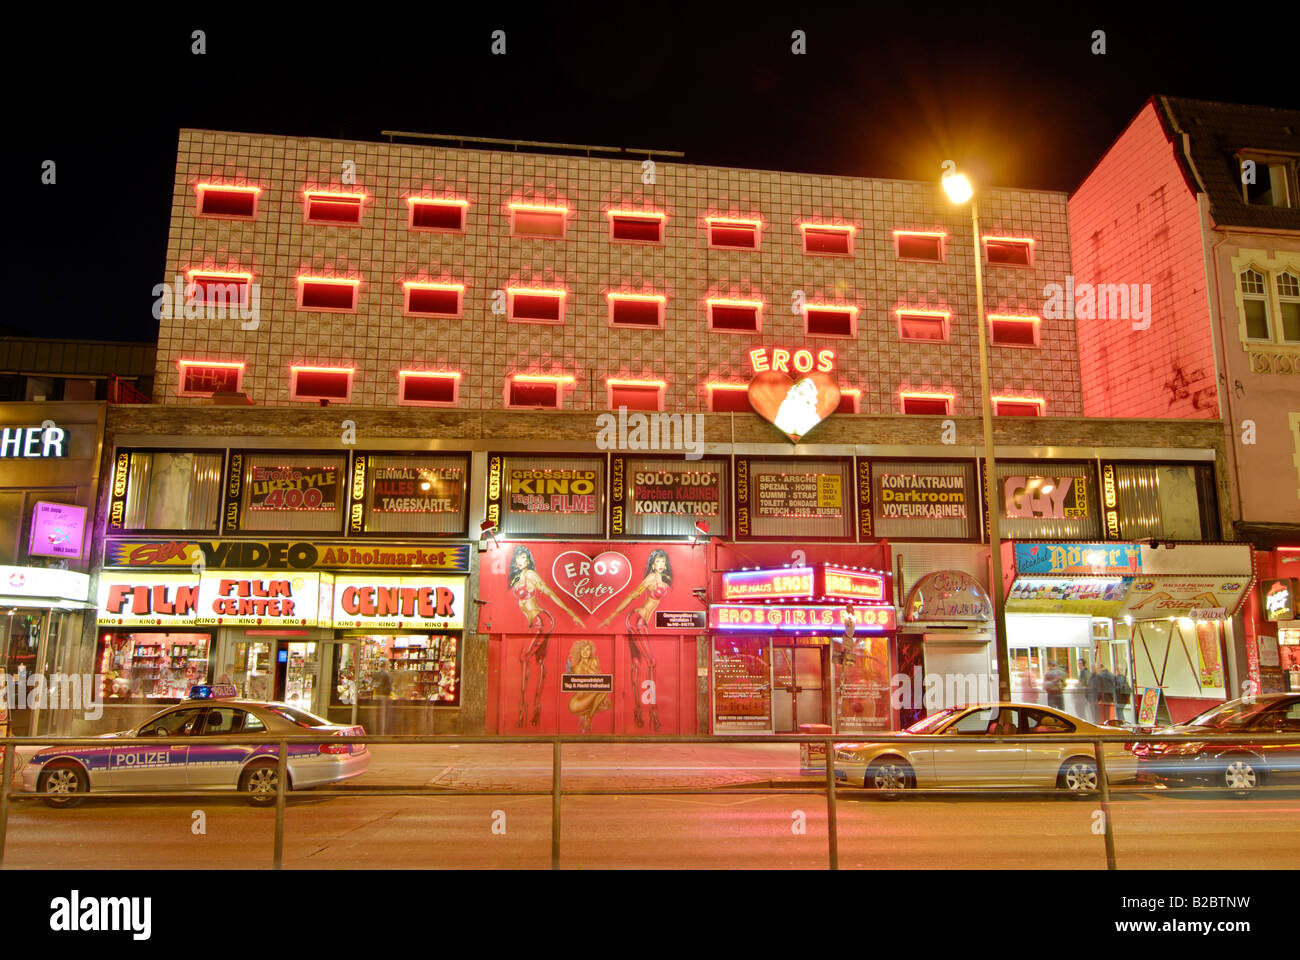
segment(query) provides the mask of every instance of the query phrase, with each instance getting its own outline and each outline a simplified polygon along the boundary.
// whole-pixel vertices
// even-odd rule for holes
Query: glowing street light
[[[995,619],[995,642],[1000,700],[1010,700],[1010,670],[1004,593],[1003,589],[999,501],[996,492],[996,478],[988,352],[983,288],[982,257],[978,207],[970,180],[946,163],[941,182],[944,190],[955,205],[970,202],[973,234],[976,294],[976,324],[978,335],[983,425],[987,481],[988,521],[990,549],[990,583]]]
[[[945,174],[942,179],[942,185],[952,202],[959,205],[969,201],[973,195],[973,188],[968,178],[963,174],[953,172]]]

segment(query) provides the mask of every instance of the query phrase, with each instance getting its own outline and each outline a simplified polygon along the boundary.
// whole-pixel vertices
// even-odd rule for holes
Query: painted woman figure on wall
[[[540,723],[541,705],[545,680],[545,662],[550,636],[554,628],[554,617],[539,603],[538,592],[548,597],[580,627],[586,626],[574,612],[570,610],[537,573],[534,559],[528,547],[520,545],[514,549],[509,570],[509,586],[518,601],[520,610],[533,632],[531,640],[521,649],[521,698],[516,726],[522,727],[528,714],[528,689],[532,664],[537,665],[537,678],[532,704],[531,725],[536,727]]]
[[[648,709],[653,730],[657,732],[661,727],[657,706],[657,688],[656,663],[649,641],[648,627],[660,602],[669,591],[672,580],[671,564],[667,552],[656,548],[649,554],[644,578],[637,586],[599,626],[604,627],[639,596],[645,593],[645,598],[640,606],[628,613],[626,620],[628,644],[631,658],[630,675],[634,707],[633,719],[637,727],[643,726],[641,706],[641,675],[642,667],[654,693]]]
[[[610,709],[610,695],[605,692],[584,692],[570,696],[568,710],[578,716],[580,732],[586,733],[591,732],[596,714]],[[564,672],[575,675],[599,675],[601,671],[595,644],[591,639],[583,638],[573,642]]]

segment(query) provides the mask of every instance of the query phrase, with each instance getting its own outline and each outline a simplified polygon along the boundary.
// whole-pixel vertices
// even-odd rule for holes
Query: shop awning
[[[1140,548],[1141,574],[1135,578],[1125,602],[1118,615],[1136,620],[1178,619],[1207,620],[1229,619],[1239,611],[1255,579],[1252,548],[1247,544],[1177,544],[1161,546],[1142,544]]]
[[[1106,542],[1086,543],[1011,542],[1003,544],[1003,569],[1008,613],[1069,613],[1111,618],[1156,619],[1188,618],[1205,620],[1230,618],[1239,610],[1253,580],[1253,560],[1250,545],[1186,543],[1148,544]]]
[[[1216,620],[1229,619],[1237,613],[1243,603],[1252,580],[1250,576],[1157,576],[1135,578],[1118,616],[1141,620],[1185,618],[1196,620]]]
[[[911,623],[989,622],[994,618],[992,604],[983,586],[971,575],[962,571],[944,570],[928,574],[917,581],[909,591],[903,609],[905,621]]]
[[[0,566],[0,606],[13,607],[43,607],[55,609],[86,609],[94,606],[87,602],[89,597],[89,574],[60,569],[37,567]]]

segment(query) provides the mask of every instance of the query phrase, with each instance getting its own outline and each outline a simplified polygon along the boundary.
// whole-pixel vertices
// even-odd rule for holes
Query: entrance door
[[[795,733],[801,723],[828,723],[826,716],[825,680],[828,674],[827,661],[828,646],[786,646],[776,645],[774,649],[774,671],[773,714],[776,733]]]
[[[266,700],[272,698],[271,678],[271,642],[262,641],[237,640],[230,643],[228,653],[213,673],[216,683],[234,683],[241,697],[256,700]]]
[[[286,704],[308,712],[317,712],[314,703],[319,677],[318,645],[315,641],[285,643],[280,649],[288,653],[279,676],[281,684],[280,697]]]

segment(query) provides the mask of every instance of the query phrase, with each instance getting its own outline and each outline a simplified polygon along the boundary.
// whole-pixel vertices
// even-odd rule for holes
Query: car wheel
[[[1076,757],[1068,760],[1063,764],[1058,775],[1058,787],[1068,791],[1072,794],[1089,794],[1098,791],[1099,781],[1096,760],[1088,757]]]
[[[88,779],[84,770],[77,764],[66,761],[52,763],[41,773],[37,784],[38,792],[59,794],[59,796],[44,798],[46,805],[57,808],[69,808],[77,806],[89,791]]]
[[[241,776],[239,788],[253,806],[267,806],[275,803],[278,790],[278,764],[271,762],[263,762],[249,766]]]
[[[1239,797],[1250,796],[1259,787],[1262,781],[1262,775],[1253,757],[1245,756],[1227,757],[1227,763],[1222,773],[1221,782],[1223,786],[1232,791]]]
[[[867,768],[864,778],[864,789],[879,791],[898,791],[912,788],[915,784],[914,772],[908,763],[898,758],[891,757],[874,760]]]

